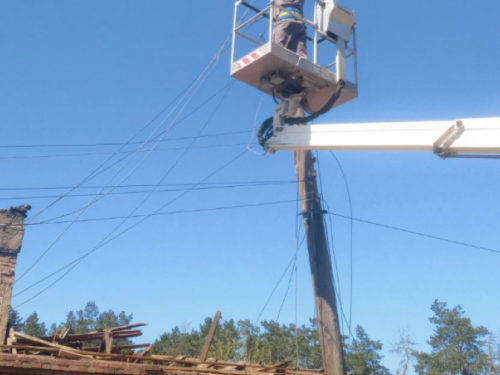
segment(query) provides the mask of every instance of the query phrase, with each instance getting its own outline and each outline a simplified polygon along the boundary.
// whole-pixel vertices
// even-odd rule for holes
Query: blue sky
[[[19,189],[75,186],[121,147],[95,145],[126,142],[155,116],[202,72],[231,32],[234,3],[226,0],[181,2],[167,1],[12,1],[0,0],[0,165],[2,176],[1,191],[2,208],[30,202],[33,216],[55,199],[34,196],[63,194],[67,190],[23,190]],[[136,321],[151,323],[142,341],[151,341],[176,325],[196,325],[219,309],[226,318],[255,320],[295,251],[296,204],[282,204],[152,217],[89,256],[60,282],[19,309],[24,317],[36,310],[45,322],[61,322],[68,310],[81,308],[91,299],[102,308],[133,312]],[[450,0],[413,2],[388,0],[382,2],[346,0],[344,4],[357,11],[360,97],[322,117],[319,123],[428,120],[499,116],[500,76],[497,71],[500,57],[500,31],[496,24],[500,6],[496,1],[455,2]],[[433,327],[428,322],[431,302],[437,298],[454,306],[460,303],[473,322],[498,332],[498,283],[499,255],[354,222],[352,312],[353,325],[360,324],[388,350],[402,328],[409,328],[422,351]],[[500,250],[499,218],[500,163],[490,160],[443,160],[426,153],[337,152],[349,185],[355,217]],[[180,124],[172,128],[154,152],[140,164],[148,153],[141,153],[120,171],[116,166],[86,184],[101,187],[115,175],[113,186],[130,174],[125,185],[155,185],[165,176],[163,184],[199,183],[246,150],[255,122],[271,116],[273,100],[238,81]],[[257,181],[280,181],[286,184],[190,191],[162,211],[183,211],[296,200],[292,155],[286,152],[264,157],[248,151],[204,183],[244,184]],[[16,285],[15,294],[94,248],[120,221],[77,222]],[[333,216],[330,229],[333,235],[344,311],[350,316],[350,222]],[[289,294],[279,321],[294,322],[297,302],[299,323],[306,323],[314,312],[307,256],[304,247],[298,257],[298,299]],[[323,193],[332,212],[349,215],[349,201],[342,175],[332,155],[319,153]],[[17,272],[18,278],[45,252],[65,228],[65,224],[28,226]],[[86,210],[81,219],[127,216],[147,195],[109,195]],[[179,118],[183,117],[229,83],[229,55],[227,51]],[[33,221],[37,222],[66,214],[87,204],[93,197],[65,198]],[[135,213],[150,214],[178,196],[179,192],[156,192]],[[263,319],[276,319],[288,282],[287,276],[263,314]],[[14,307],[49,285],[53,278],[14,298]],[[165,112],[135,139],[143,141],[169,112]],[[183,154],[192,141],[179,138],[235,132],[240,134],[200,138]],[[385,350],[384,364],[394,370],[399,360]],[[14,145],[68,145],[72,147],[5,148]],[[97,193],[97,187],[73,191],[82,194]],[[115,191],[152,190],[135,186]]]

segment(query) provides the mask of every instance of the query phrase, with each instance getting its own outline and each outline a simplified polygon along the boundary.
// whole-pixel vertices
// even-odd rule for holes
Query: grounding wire
[[[353,271],[354,267],[353,262],[353,242],[354,224],[352,219],[353,215],[353,208],[351,192],[349,184],[343,167],[336,155],[331,150],[330,153],[333,157],[336,162],[343,177],[344,182],[348,198],[350,214],[350,276],[350,298],[349,305],[350,303],[349,314],[349,329],[351,329],[352,323],[353,299]],[[353,337],[351,332],[350,339],[352,340]]]
[[[101,190],[101,193],[120,172],[124,169],[128,162],[132,161],[138,151],[147,144],[145,142],[150,140],[153,136],[165,123],[198,83],[200,83],[181,110],[185,109],[211,72],[210,68],[213,64],[214,61],[218,63],[218,56],[216,56],[212,61],[198,77],[188,90],[184,92],[179,102],[167,116],[154,130],[140,148],[133,153],[128,160],[108,181]],[[14,284],[23,279],[25,275],[29,273],[48,253],[69,230],[74,224],[70,223],[56,238],[25,272],[18,277]],[[85,206],[83,208],[73,220],[74,221],[78,220],[86,211],[89,207],[109,194],[114,189],[111,189],[107,194],[101,196],[97,195]],[[119,185],[128,179],[149,157],[154,148],[158,145],[157,141],[153,148],[149,152],[118,184]],[[181,115],[179,113],[174,121]],[[162,137],[163,137],[168,133],[163,133]],[[167,129],[171,129],[172,125]]]

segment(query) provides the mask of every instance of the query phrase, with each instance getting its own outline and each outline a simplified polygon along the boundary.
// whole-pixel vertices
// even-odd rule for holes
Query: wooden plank
[[[120,350],[127,350],[134,349],[147,348],[151,346],[151,344],[147,343],[149,344],[137,344],[127,345],[117,346],[113,346],[113,351]],[[99,352],[100,348],[100,346],[94,346],[92,347],[82,347],[83,352],[84,351],[95,352]]]
[[[104,337],[104,332],[92,332],[94,333],[77,334],[67,335],[64,341],[70,342],[85,341],[102,340]],[[133,331],[119,331],[113,334],[115,339],[122,338],[129,338],[141,336],[143,333],[139,330],[135,330]],[[51,341],[52,337],[42,337],[41,339],[45,341]]]
[[[287,361],[275,365],[269,366],[267,366],[264,368],[256,370],[256,372],[266,372],[275,370],[279,368],[285,368],[289,365],[291,361]]]
[[[148,326],[148,324],[144,323],[136,323],[134,324],[121,326],[110,328],[108,329],[113,332],[114,332],[126,330],[130,330],[130,329],[139,327]],[[98,329],[97,332],[101,332],[105,330],[103,329]]]
[[[67,353],[72,354],[81,358],[89,358],[88,356],[81,354],[83,352],[68,347],[53,343],[48,342],[44,340],[29,336],[18,332],[14,332],[14,334],[16,338],[20,338],[26,341],[44,346],[46,346],[54,348],[58,348],[62,352],[65,354]]]
[[[208,335],[207,335],[200,359],[200,361],[204,362],[206,360],[207,356],[218,326],[221,315],[221,311],[217,311],[211,325]]]

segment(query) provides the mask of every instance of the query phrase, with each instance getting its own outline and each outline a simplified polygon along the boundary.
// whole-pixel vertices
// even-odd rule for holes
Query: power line
[[[200,184],[194,183],[175,183],[161,184],[162,187],[181,187],[195,185],[213,186],[236,185],[262,185],[285,184],[293,184],[297,182],[293,180],[278,180],[270,181],[262,180],[260,181],[239,181],[241,182],[232,181],[205,183]],[[6,188],[0,188],[0,191],[25,191],[48,190],[63,190],[73,188],[69,186],[57,186],[53,187],[30,187],[22,188],[18,187]],[[110,188],[116,187],[117,189],[132,188],[142,188],[155,186],[155,184],[122,184],[124,185],[107,186]],[[103,186],[82,186],[78,188],[79,190],[86,189],[99,189]]]
[[[191,101],[219,61],[219,56],[223,49],[222,47],[215,56],[193,83],[181,96],[179,101],[176,105],[170,112],[150,134],[146,141],[141,145],[139,149],[135,150],[129,159],[106,183],[100,191],[101,193],[111,182],[125,167],[128,163],[132,161],[137,154],[146,144],[146,142],[150,141],[156,132],[160,130],[170,117],[187,97],[189,97],[186,102],[169,127],[161,133],[161,137],[156,142],[153,147],[148,153],[118,184],[119,186],[124,182],[148,159],[152,152],[159,145],[159,140],[163,139],[175,124],[182,112]],[[77,216],[69,224],[56,238],[25,272],[14,282],[17,283],[41,261],[55,245],[69,230],[74,224],[85,212],[91,206],[108,195],[112,190],[101,196],[96,195],[90,202],[79,211]],[[47,207],[50,207],[62,199],[72,191],[72,189]],[[76,265],[68,271],[69,273]],[[146,199],[152,194],[151,192]],[[106,165],[101,163],[101,166]],[[80,183],[83,184],[85,180]],[[130,141],[134,139],[132,137]],[[135,134],[140,134],[140,132]]]
[[[52,274],[55,275],[65,269],[70,268],[62,276],[36,294],[15,307],[15,309],[25,304],[44,293],[46,291],[55,285],[87,257],[105,245],[129,231],[154,215],[158,214],[166,207],[188,193],[190,191],[180,194],[178,197],[171,200],[151,214],[145,217],[122,231],[107,241],[95,247],[76,260],[65,266]],[[247,149],[245,151],[236,156],[211,173],[198,183],[203,183],[233,163],[246,153]],[[27,288],[26,290],[53,276],[49,276]]]
[[[135,145],[144,143],[144,141],[136,141],[134,142],[112,142],[90,143],[71,143],[49,144],[30,144],[24,145],[20,144],[14,145],[0,145],[0,149],[12,149],[19,148],[23,149],[36,148],[57,148],[72,147],[70,148],[80,147],[84,148],[89,147],[102,147]],[[232,84],[232,80],[213,94],[189,113],[178,121],[177,124],[181,123],[191,116],[225,90],[228,86]],[[200,136],[199,138],[205,138],[244,134],[250,133],[252,131],[237,131],[233,132],[229,132],[216,134],[209,134]],[[161,140],[160,142],[168,142],[191,139],[196,137],[192,137],[187,136],[183,137],[170,138]],[[156,120],[160,114],[165,112],[189,87],[184,90],[166,107],[151,121]],[[155,140],[145,142],[148,143],[153,143]]]
[[[286,200],[280,201],[262,203],[237,205],[233,206],[223,206],[211,208],[207,208],[187,210],[182,210],[166,212],[162,212],[147,214],[140,214],[128,216],[119,216],[99,218],[80,219],[73,222],[77,223],[81,223],[100,222],[111,221],[129,218],[131,219],[155,217],[160,216],[167,216],[188,213],[208,212],[226,210],[246,208],[268,206],[292,203],[296,202],[296,200]],[[43,222],[26,224],[25,226],[54,225],[71,223],[71,219],[66,221]],[[10,225],[4,225],[7,227]]]
[[[192,99],[213,69],[218,63],[221,56],[227,49],[233,33],[230,33],[225,41],[212,60],[198,77],[195,81],[195,84],[191,85],[190,90],[201,80],[201,83],[188,100],[188,102],[181,110],[181,111],[172,124],[155,139],[156,142],[154,147],[157,146],[159,141],[161,141],[168,131],[176,125],[175,121],[186,107]],[[22,303],[23,304],[29,301],[38,296],[50,288],[63,278],[77,266],[84,258],[92,253],[101,247],[130,230],[151,216],[151,215],[134,224],[110,239],[104,242],[109,236],[125,222],[128,218],[121,223],[109,234],[95,247],[91,250],[80,260],[74,265],[65,273],[53,283],[43,290],[28,300]],[[42,255],[21,277],[31,270],[50,249],[54,243],[58,241],[62,236],[73,224],[69,225],[54,242]],[[228,163],[224,165],[208,176],[203,182],[229,165],[245,153],[242,153]],[[148,155],[121,181],[120,181],[119,185],[121,184],[149,157],[150,153]],[[158,209],[155,213],[161,211],[162,209],[178,199],[190,191],[187,191]],[[84,207],[77,217],[73,222],[81,216],[90,205],[94,203],[94,201],[88,205]],[[148,199],[151,194],[149,194],[147,198],[138,206],[131,212],[133,213]],[[150,137],[163,125],[166,119],[152,132]],[[164,179],[172,169],[173,167],[164,175]],[[243,17],[245,17],[248,12],[248,10],[244,13]],[[235,82],[233,79],[229,87]],[[180,100],[183,101],[187,94]],[[175,166],[180,159],[173,165]],[[99,200],[103,198],[101,197],[96,199]],[[201,130],[198,134],[198,136],[201,134]],[[162,179],[158,184],[159,184],[164,180]],[[256,0],[252,0],[251,4],[252,3]],[[132,216],[129,213],[128,217]],[[210,68],[213,64],[212,70]],[[176,107],[181,103],[179,102]],[[113,175],[112,179],[115,177]],[[62,196],[59,200],[63,198]],[[53,203],[54,205],[57,201]],[[205,124],[205,127],[208,122]],[[170,115],[166,117],[168,118]],[[97,169],[95,172],[99,170]],[[194,142],[197,138],[193,142]]]
[[[246,184],[221,185],[198,187],[192,190],[200,191],[207,190],[213,190],[228,189],[241,188],[284,185],[293,184],[293,182],[285,183],[281,182],[276,183]],[[146,194],[151,192],[160,193],[169,193],[189,190],[188,186],[181,188],[177,188],[157,190],[145,190],[123,191],[113,192],[106,195],[129,195]],[[29,201],[43,199],[51,199],[59,196],[56,195],[46,195],[44,196],[27,196],[4,198],[0,198],[0,201],[19,200]],[[75,194],[69,195],[65,198],[79,198],[107,194],[105,193],[99,193],[97,194],[89,193],[87,194]],[[165,186],[164,184],[159,186]]]
[[[402,232],[436,240],[472,248],[479,250],[491,252],[500,254],[500,250],[490,248],[467,243],[446,238],[438,236],[427,234],[420,232],[414,231],[392,226],[371,221],[352,217],[335,213],[329,212],[327,213],[333,216],[358,222],[371,225]]]
[[[136,150],[113,152],[98,152],[76,153],[49,154],[45,155],[36,155],[14,156],[0,156],[0,160],[14,160],[37,159],[43,159],[65,157],[86,157],[90,156],[113,155],[117,155],[122,154],[129,155],[135,153],[157,152],[162,151],[173,151],[182,150],[186,149],[186,146],[178,146],[180,147],[164,148],[160,148],[141,150],[140,151]],[[245,143],[232,143],[230,144],[202,145],[193,147],[191,148],[202,149],[242,146],[247,144]]]

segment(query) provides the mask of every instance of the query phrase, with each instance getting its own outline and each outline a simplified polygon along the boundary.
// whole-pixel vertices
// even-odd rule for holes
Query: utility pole
[[[11,305],[11,298],[18,253],[20,252],[24,233],[24,221],[27,211],[32,208],[28,205],[6,210],[0,210],[0,344],[4,345],[6,337],[9,313]]]
[[[294,151],[294,159],[306,234],[315,300],[317,323],[321,346],[325,375],[346,375],[346,369],[338,316],[335,291],[333,281],[333,271],[327,245],[322,206],[317,185],[317,174],[314,168],[315,159],[310,151]]]

